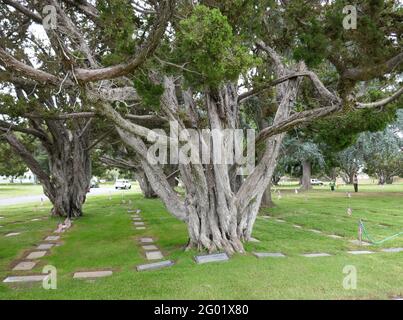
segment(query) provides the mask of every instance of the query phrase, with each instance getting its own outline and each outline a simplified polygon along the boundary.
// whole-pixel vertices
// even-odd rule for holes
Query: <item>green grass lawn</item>
[[[44,194],[43,193],[43,189],[41,185],[25,184],[20,184],[14,183],[16,184],[0,184],[0,199],[3,199],[23,196],[38,195]]]
[[[110,202],[108,196],[90,197],[85,207],[85,216],[74,222],[74,227],[62,236],[63,245],[52,249],[50,255],[44,257],[31,273],[40,273],[44,265],[50,264],[58,269],[58,290],[43,290],[40,284],[14,285],[0,283],[0,299],[363,299],[367,298],[386,299],[396,295],[403,296],[403,253],[378,253],[371,255],[351,256],[346,250],[360,249],[346,240],[357,237],[357,220],[362,217],[370,234],[377,240],[403,230],[403,184],[384,187],[374,185],[361,187],[362,192],[346,198],[346,193],[351,187],[341,187],[333,194],[325,187],[315,188],[312,192],[295,194],[292,187],[282,188],[282,198],[273,195],[276,205],[275,209],[263,210],[256,222],[253,236],[262,242],[246,244],[247,254],[234,256],[227,262],[198,265],[193,261],[194,251],[184,252],[183,247],[187,241],[186,226],[169,215],[158,199],[148,200],[133,191],[128,194],[136,207],[141,209],[148,230],[138,231],[133,228],[127,206],[120,205],[121,195],[114,195]],[[31,222],[31,218],[46,217],[49,207],[20,206],[1,207],[0,232],[0,280],[17,272],[11,272],[12,262],[22,258],[27,250],[31,249],[54,230],[58,220],[54,218]],[[175,266],[162,270],[138,273],[134,266],[147,262],[137,239],[142,236],[152,236],[167,259],[175,260]],[[104,269],[113,268],[114,274],[110,277],[89,281],[71,279],[75,271]],[[344,275],[342,270],[347,264],[357,267],[358,278],[356,290],[345,290],[342,285]],[[320,230],[327,233],[340,235],[346,238],[341,240],[294,228],[293,223]],[[275,258],[258,259],[251,255],[252,251],[283,252],[287,258]],[[385,243],[381,246],[371,246],[369,250],[377,251],[385,247],[403,247],[403,236]],[[309,259],[299,255],[307,252],[327,252],[333,256]],[[283,223],[261,217],[266,214],[287,221]],[[20,236],[5,238],[5,233],[22,232]],[[349,217],[345,211],[349,205],[354,213]]]

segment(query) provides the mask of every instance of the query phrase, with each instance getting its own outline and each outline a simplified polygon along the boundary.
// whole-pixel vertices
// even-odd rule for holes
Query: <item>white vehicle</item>
[[[120,179],[118,180],[116,180],[115,185],[115,189],[131,189],[131,184],[128,180]]]
[[[311,185],[323,185],[325,184],[321,181],[317,179],[311,179],[310,182],[311,180]]]

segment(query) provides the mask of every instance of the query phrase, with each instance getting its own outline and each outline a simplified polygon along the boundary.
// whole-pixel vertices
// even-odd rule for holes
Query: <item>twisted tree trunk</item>
[[[136,179],[138,182],[141,190],[145,198],[153,198],[158,197],[157,195],[152,188],[152,187],[144,171],[137,168],[134,174]]]
[[[150,133],[147,129],[127,121],[107,103],[98,104],[100,111],[115,123],[118,132],[123,141],[134,150],[140,159],[140,163],[153,189],[164,203],[171,214],[186,223],[189,236],[188,248],[193,248],[210,252],[223,250],[231,254],[235,252],[244,252],[243,242],[250,240],[254,224],[260,207],[262,196],[271,180],[285,133],[276,134],[267,139],[265,143],[266,148],[259,162],[249,176],[240,184],[234,183],[232,165],[214,163],[204,164],[197,162],[182,163],[178,165],[182,182],[186,191],[184,199],[176,193],[170,184],[161,166],[150,162],[147,156],[147,146],[141,138],[146,138]],[[227,84],[217,92],[205,91],[205,107],[208,117],[208,129],[213,130],[234,129],[239,128],[239,111],[237,89],[236,84]],[[290,117],[290,111],[295,102],[301,78],[294,78],[277,87],[278,93],[278,108],[273,123],[278,124]],[[184,130],[185,126],[178,116],[180,110],[176,94],[175,84],[172,78],[164,77],[164,92],[161,98],[161,107],[167,118],[178,123],[179,129]],[[218,153],[223,154],[230,142],[225,141],[224,146],[207,142],[202,134],[202,128],[197,128],[201,142],[196,144],[190,141],[186,142],[195,150],[200,150],[200,145],[210,145],[210,154]],[[285,75],[288,71],[283,66],[279,66],[277,72],[279,77]],[[162,135],[158,136],[167,144],[176,139]],[[303,69],[302,63],[299,68]]]
[[[85,201],[87,192],[89,188],[91,176],[91,164],[89,150],[87,149],[89,136],[87,132],[88,126],[82,130],[68,130],[63,123],[57,123],[57,121],[49,121],[47,124],[52,135],[51,139],[44,135],[41,141],[49,157],[49,173],[44,170],[32,154],[18,138],[11,132],[5,133],[5,139],[31,170],[43,186],[44,193],[49,199],[54,206],[51,211],[52,215],[67,217],[78,217],[82,215],[82,206]]]
[[[52,214],[56,216],[77,217],[82,216],[82,206],[85,202],[87,193],[89,189],[91,177],[91,163],[89,151],[86,149],[88,144],[84,142],[85,137],[80,137],[79,132],[73,131],[67,131],[63,137],[55,141],[52,148],[49,153],[49,162],[51,189],[46,191],[53,205]]]

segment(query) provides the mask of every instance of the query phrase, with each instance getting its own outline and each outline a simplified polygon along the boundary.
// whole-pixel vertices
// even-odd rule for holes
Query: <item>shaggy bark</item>
[[[145,198],[153,198],[157,197],[157,195],[152,188],[152,187],[144,171],[142,170],[136,170],[135,175],[136,179],[139,183],[139,185],[143,194]]]
[[[86,148],[87,144],[83,143],[85,139],[79,137],[78,132],[68,132],[66,137],[57,141],[49,153],[49,165],[54,196],[52,201],[53,205],[52,214],[57,216],[78,217],[82,216],[82,206],[86,199],[86,195],[89,189],[91,174],[91,162],[89,152]]]
[[[33,156],[12,132],[8,132],[4,135],[6,140],[14,150],[22,159],[34,174],[35,174],[42,185],[45,194],[53,204],[52,215],[72,218],[73,217],[78,217],[82,215],[82,206],[85,201],[89,187],[91,176],[91,164],[89,152],[87,149],[88,138],[88,134],[74,131],[69,131],[59,124],[54,123],[49,126],[53,128],[52,134],[54,134],[52,143],[43,141],[44,146],[49,156],[49,173],[45,172]]]
[[[264,191],[271,180],[276,163],[284,133],[271,136],[266,142],[266,148],[261,160],[255,169],[243,183],[235,189],[230,174],[230,166],[225,164],[208,164],[204,165],[195,163],[180,164],[179,169],[186,193],[184,201],[179,198],[173,190],[159,166],[150,164],[147,158],[147,150],[145,144],[138,136],[146,137],[150,131],[128,122],[107,104],[103,104],[99,110],[116,124],[121,137],[126,144],[132,147],[141,158],[140,162],[154,190],[163,201],[173,215],[186,222],[188,228],[189,238],[188,248],[204,249],[211,251],[224,250],[229,253],[240,252],[244,251],[242,242],[250,239],[253,227]],[[236,86],[232,84],[227,84],[218,92],[206,92],[205,103],[209,121],[209,129],[233,129],[238,128],[239,107]],[[293,78],[286,84],[278,86],[279,106],[273,124],[286,120],[295,101],[300,83],[299,78]],[[165,90],[161,100],[162,109],[170,120],[176,120],[179,124],[179,129],[184,129],[183,123],[177,116],[179,108],[175,90],[175,84],[171,78],[166,77],[164,81]],[[211,152],[223,152],[223,147],[211,143]],[[278,72],[280,76],[286,72],[285,68],[279,67]],[[203,145],[211,142],[203,140]]]

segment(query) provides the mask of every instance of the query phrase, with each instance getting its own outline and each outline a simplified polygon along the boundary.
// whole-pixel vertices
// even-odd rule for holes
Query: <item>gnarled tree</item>
[[[401,27],[390,3],[374,4],[360,3],[360,12],[366,22],[356,31],[344,30],[342,20],[343,1],[326,2],[313,0],[308,9],[304,0],[243,2],[201,0],[196,6],[186,1],[178,1],[177,7],[181,14],[171,16],[173,1],[149,1],[154,27],[143,44],[133,48],[125,46],[120,37],[110,39],[106,46],[111,53],[104,62],[120,61],[117,68],[94,66],[86,70],[74,63],[65,71],[64,90],[75,83],[74,74],[83,92],[83,98],[96,108],[97,112],[114,123],[122,140],[136,152],[141,166],[154,190],[165,204],[169,212],[187,224],[189,236],[189,248],[206,249],[210,251],[224,250],[230,253],[244,251],[243,242],[250,239],[263,194],[272,177],[285,133],[290,129],[336,113],[351,112],[358,108],[381,108],[399,99],[403,91],[395,80],[394,92],[379,101],[371,101],[365,93],[359,98],[364,102],[357,102],[356,84],[388,75],[393,78],[400,73],[403,60],[398,34]],[[177,194],[170,184],[162,167],[147,156],[147,138],[151,135],[172,146],[176,140],[160,132],[156,133],[128,117],[127,113],[141,109],[175,122],[180,130],[192,128],[201,135],[203,129],[231,129],[244,128],[243,102],[252,97],[260,97],[263,92],[269,92],[275,111],[268,121],[268,126],[258,132],[256,142],[264,146],[253,171],[244,179],[237,176],[237,166],[217,163],[202,164],[198,161],[179,163],[180,176],[186,192],[184,198]],[[46,71],[31,68],[0,48],[0,59],[6,67],[35,81],[40,81],[59,86],[64,78]],[[115,35],[130,34],[135,22],[127,20],[134,8],[112,1],[101,2],[115,5],[127,14],[120,17],[126,23],[110,29]],[[62,41],[64,52],[71,52],[71,45],[91,63],[99,49],[88,50],[84,43]],[[131,92],[134,87],[141,106],[121,108],[123,97],[117,98],[115,92]],[[313,95],[312,104],[301,106],[302,86],[309,86]],[[58,17],[65,22],[75,15],[58,6]],[[200,158],[200,145],[194,142],[186,142],[196,158]],[[211,152],[221,153],[230,143],[226,140],[223,145],[210,144]],[[314,70],[321,67],[329,71],[323,82]],[[264,66],[264,72],[257,74],[255,68],[258,63]],[[171,23],[164,38],[165,25],[169,19]],[[91,20],[95,11],[84,12]],[[368,34],[372,34],[371,41],[361,39]],[[209,145],[209,141],[203,137],[201,145]],[[116,81],[95,82],[116,77]],[[108,6],[98,6],[98,10],[104,11]],[[137,53],[135,59],[130,54],[131,50]],[[156,50],[158,41],[163,44]],[[144,47],[150,48],[142,55]],[[101,19],[101,25],[109,22]],[[115,33],[120,27],[123,33]]]

